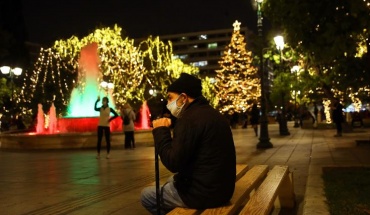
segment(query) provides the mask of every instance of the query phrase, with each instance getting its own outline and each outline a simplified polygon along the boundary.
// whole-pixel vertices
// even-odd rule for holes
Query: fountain
[[[38,104],[37,122],[36,131],[36,133],[44,133],[44,126],[45,118],[44,113],[42,107],[43,107],[42,104]]]
[[[91,43],[82,48],[80,53],[79,66],[78,72],[81,74],[78,76],[84,78],[84,86],[73,89],[68,108],[68,116],[57,118],[54,104],[52,104],[46,119],[42,108],[42,104],[38,105],[37,123],[36,132],[25,134],[13,134],[1,135],[0,148],[30,148],[35,149],[44,148],[91,148],[96,146],[96,133],[99,117],[99,112],[94,110],[94,106],[97,96],[103,97],[107,96],[110,102],[109,106],[114,109],[119,113],[114,104],[114,100],[111,93],[99,90],[98,78],[100,73],[99,68],[100,60],[98,54],[98,43]],[[148,106],[145,101],[143,105],[140,109],[139,115],[141,120],[135,124],[136,129],[135,136],[137,143],[141,138],[145,142],[152,142],[152,140],[149,123],[150,114]],[[112,132],[111,139],[112,148],[116,145],[123,147],[124,139],[122,128],[122,119],[119,117],[111,122],[110,127]],[[100,107],[101,103],[97,105]]]
[[[111,93],[108,90],[105,95],[99,88],[98,78],[100,73],[99,67],[100,61],[98,54],[98,43],[91,43],[81,49],[79,63],[79,69],[80,77],[84,78],[84,87],[78,87],[72,90],[71,99],[69,103],[67,116],[58,119],[58,129],[60,133],[83,132],[95,132],[98,122],[99,112],[94,110],[93,106],[94,106],[97,96],[103,97],[107,96],[110,102],[109,106],[119,112],[115,107],[114,100]],[[149,129],[148,116],[149,118],[150,113],[147,105],[145,101],[140,112],[140,114],[144,120],[134,125],[138,129]],[[122,120],[119,118],[113,120],[110,125],[111,131],[116,132],[122,131]],[[100,102],[98,106],[101,106]]]
[[[95,132],[98,122],[99,112],[94,110],[94,106],[96,99],[98,96],[102,97],[107,96],[111,102],[109,103],[110,107],[115,109],[114,101],[112,97],[111,93],[107,92],[107,95],[103,95],[99,88],[98,78],[100,73],[99,66],[100,60],[98,54],[98,43],[90,43],[81,49],[80,55],[78,72],[81,74],[78,76],[84,78],[83,82],[85,83],[84,87],[80,86],[72,90],[71,98],[69,103],[67,116],[59,119],[58,125],[60,133],[83,132]],[[116,119],[111,122],[111,131],[122,131],[122,124],[120,119]],[[98,106],[102,106],[100,102]]]
[[[56,133],[57,131],[57,123],[56,110],[53,102],[50,108],[49,117],[49,133],[52,134]]]
[[[150,123],[149,125],[150,119],[150,114],[151,116],[147,103],[147,101],[144,101],[144,102],[139,112],[140,112],[140,120],[139,122],[141,126],[139,126],[143,129],[150,129]]]

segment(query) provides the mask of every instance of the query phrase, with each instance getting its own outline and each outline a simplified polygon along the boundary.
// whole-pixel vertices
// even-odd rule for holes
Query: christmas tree
[[[260,80],[257,73],[257,69],[252,66],[252,53],[246,50],[245,36],[240,33],[240,22],[236,21],[233,23],[234,29],[230,43],[226,47],[222,57],[219,62],[221,69],[216,71],[217,74],[215,86],[218,100],[218,108],[222,113],[226,113],[243,112],[255,101],[260,97]]]

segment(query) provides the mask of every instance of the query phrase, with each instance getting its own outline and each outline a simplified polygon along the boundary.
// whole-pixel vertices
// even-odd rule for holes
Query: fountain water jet
[[[136,126],[139,128],[144,129],[150,129],[150,114],[151,116],[149,109],[148,104],[147,106],[147,101],[144,101],[144,102],[139,112],[140,112],[140,120],[137,124]]]
[[[93,107],[95,103],[97,96],[103,97],[104,96],[99,89],[99,85],[98,80],[100,72],[99,66],[100,62],[98,51],[98,43],[90,43],[81,49],[80,55],[78,73],[79,71],[79,78],[84,79],[78,81],[84,83],[84,86],[80,86],[76,88],[72,91],[71,97],[68,108],[68,113],[66,117],[95,117],[99,116],[99,112],[95,111]],[[110,93],[108,97],[110,101],[110,107],[114,108],[114,101]]]
[[[44,112],[42,108],[43,107],[42,104],[38,104],[37,122],[36,131],[36,133],[43,133],[44,131],[44,124],[45,120],[44,116]]]
[[[54,104],[53,102],[50,108],[49,117],[49,133],[53,134],[57,132],[57,123],[56,110]]]

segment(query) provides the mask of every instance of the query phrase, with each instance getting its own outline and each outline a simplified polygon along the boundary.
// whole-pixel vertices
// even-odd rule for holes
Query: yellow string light
[[[218,104],[220,111],[224,113],[243,112],[250,107],[253,101],[257,101],[261,93],[260,84],[260,80],[257,73],[257,69],[252,66],[252,53],[245,50],[246,44],[244,36],[240,32],[240,24],[237,20],[234,24],[234,29],[230,43],[225,49],[223,57],[219,62],[221,69],[216,71],[217,75],[217,80],[215,84],[218,100],[219,98]]]

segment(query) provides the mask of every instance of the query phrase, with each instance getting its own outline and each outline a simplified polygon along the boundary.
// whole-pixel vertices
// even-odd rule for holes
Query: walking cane
[[[158,163],[159,152],[158,148],[154,142],[155,154],[155,170],[156,192],[157,215],[160,215],[161,213],[161,192],[160,188],[159,173],[159,161]],[[163,115],[163,109],[160,115],[156,117],[158,119],[162,117]]]
[[[158,154],[158,150],[156,145],[156,143],[154,147],[155,149],[155,173],[156,189],[156,195],[157,211],[157,215],[160,215],[160,205],[161,199],[160,191],[159,174],[159,166],[158,159],[159,155]]]

